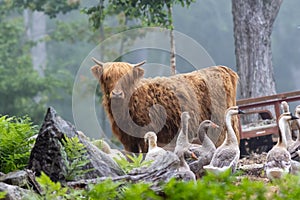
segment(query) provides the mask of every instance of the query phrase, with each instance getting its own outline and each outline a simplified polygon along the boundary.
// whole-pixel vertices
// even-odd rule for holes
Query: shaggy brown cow
[[[167,77],[143,78],[144,70],[140,67],[144,62],[135,65],[123,62],[114,62],[102,63],[93,58],[97,64],[91,68],[92,74],[96,77],[100,84],[103,95],[103,104],[111,123],[113,132],[124,146],[125,150],[133,152],[147,152],[147,145],[145,145],[143,137],[147,131],[153,131],[157,133],[158,141],[158,146],[165,147],[168,143],[170,148],[174,148],[178,131],[180,127],[180,118],[181,112],[186,111],[190,112],[191,118],[189,121],[189,137],[193,138],[201,121],[209,119],[223,126],[217,132],[208,134],[218,147],[225,138],[224,113],[227,108],[236,104],[236,92],[238,77],[236,73],[230,69],[224,66],[215,66],[183,74]],[[237,127],[237,120],[233,119],[233,124],[239,142],[239,133]]]

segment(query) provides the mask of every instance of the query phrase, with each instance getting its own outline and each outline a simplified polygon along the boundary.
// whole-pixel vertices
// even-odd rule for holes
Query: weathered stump
[[[78,136],[77,132],[74,126],[70,123],[64,120],[60,117],[56,115],[56,111],[52,107],[48,108],[48,109],[42,126],[37,137],[36,142],[31,152],[28,168],[29,169],[35,172],[38,177],[42,171],[52,179],[50,180],[64,182],[66,181],[66,175],[67,168],[66,164],[68,161],[65,155],[63,148],[63,141],[66,141],[66,137],[70,138]],[[91,161],[87,165],[83,167],[83,171],[89,169],[91,170],[84,174],[84,178],[93,178],[105,176],[110,176],[112,177],[124,174],[117,164],[108,156],[103,152],[93,145],[83,137],[79,137],[80,142],[81,142],[85,145],[87,152],[85,156]]]

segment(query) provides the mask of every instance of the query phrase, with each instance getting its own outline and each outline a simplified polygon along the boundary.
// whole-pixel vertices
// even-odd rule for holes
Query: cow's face
[[[110,98],[113,99],[124,99],[126,98],[128,100],[132,94],[135,88],[136,83],[142,78],[144,74],[144,70],[139,67],[134,67],[120,78],[115,85],[113,89],[110,93]]]
[[[121,98],[121,99],[125,98],[127,92],[129,92],[130,88],[134,87],[135,82],[141,78],[142,78],[144,74],[144,70],[139,67],[146,62],[142,62],[135,65],[123,62],[113,62],[103,63],[97,62],[97,65],[93,66],[91,70],[93,74],[99,81],[101,85],[102,92],[106,95],[107,98]]]

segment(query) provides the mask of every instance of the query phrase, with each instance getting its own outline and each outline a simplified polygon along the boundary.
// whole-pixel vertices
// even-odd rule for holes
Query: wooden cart
[[[281,93],[279,94],[254,98],[241,99],[237,101],[237,105],[246,112],[246,115],[251,115],[256,114],[260,116],[262,122],[267,122],[259,124],[255,122],[257,126],[250,127],[246,127],[242,120],[239,120],[240,124],[240,137],[241,141],[240,146],[242,155],[246,155],[252,152],[260,153],[264,151],[271,149],[274,143],[272,137],[278,135],[278,119],[281,113],[280,107],[281,101],[292,102],[299,101],[300,106],[300,91],[295,91],[293,92]],[[270,111],[270,107],[274,109],[275,115]],[[289,111],[294,112],[293,109]]]

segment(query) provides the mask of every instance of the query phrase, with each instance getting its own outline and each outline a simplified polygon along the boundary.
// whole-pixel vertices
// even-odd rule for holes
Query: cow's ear
[[[91,71],[93,75],[98,79],[96,80],[100,80],[100,78],[103,72],[103,67],[102,67],[98,65],[93,65],[95,66],[91,67]]]
[[[143,69],[139,67],[135,67],[134,69],[133,67],[133,74],[134,80],[135,80],[142,78],[144,75],[144,70]]]

